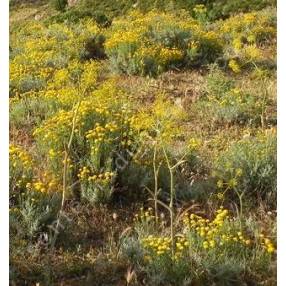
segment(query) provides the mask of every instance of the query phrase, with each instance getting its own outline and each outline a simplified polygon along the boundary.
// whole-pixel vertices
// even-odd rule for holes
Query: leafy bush
[[[207,1],[209,2],[208,9],[209,10],[208,15],[211,19],[226,18],[233,15],[233,14],[242,13],[253,11],[257,11],[267,7],[272,5],[272,7],[276,5],[276,0],[244,0],[240,1],[232,0],[213,0],[211,1]]]
[[[125,256],[131,263],[136,264],[142,262],[144,258],[143,251],[143,250],[138,239],[137,239],[133,237],[127,237],[122,240],[120,249],[124,258]]]
[[[261,93],[253,94],[253,91],[249,91],[238,86],[233,79],[231,79],[224,73],[215,66],[210,69],[210,72],[206,79],[205,93],[190,109],[201,112],[203,116],[208,118],[209,122],[218,125],[225,123],[229,125],[234,124],[258,126],[264,126],[265,123],[269,123],[273,119],[269,118],[265,120],[264,115],[266,106],[272,104],[272,102],[268,95],[265,95],[266,90],[261,89]],[[264,82],[261,80],[261,86],[265,86]]]
[[[226,151],[222,152],[218,159],[214,162],[214,174],[218,181],[218,187],[224,189],[235,189],[240,193],[244,193],[250,197],[266,198],[276,198],[276,136],[270,131],[255,137],[245,138],[231,145]]]
[[[226,123],[231,124],[235,123],[242,124],[250,123],[256,125],[260,124],[260,109],[258,106],[259,103],[255,97],[249,94],[245,94],[238,89],[232,89],[227,93],[223,95],[218,99],[217,98],[209,97],[207,102],[203,103],[203,108],[207,107],[207,111],[212,118],[212,120],[218,123]]]
[[[105,45],[106,52],[109,57],[112,67],[117,72],[124,72],[129,74],[156,75],[166,70],[183,66],[192,67],[198,65],[202,65],[215,60],[221,52],[221,45],[216,41],[216,37],[213,33],[204,31],[197,21],[182,15],[179,21],[175,15],[169,14],[162,15],[155,12],[150,12],[145,15],[138,12],[132,12],[126,18],[115,21],[111,28],[107,33],[107,39]]]
[[[12,102],[11,106],[11,110],[9,116],[11,124],[10,123],[11,128],[23,129],[28,127],[29,128],[34,125],[36,125],[50,116],[57,111],[58,107],[56,101],[52,99],[45,99],[39,98],[32,96],[30,97],[28,96],[20,100],[19,99],[11,101]]]
[[[93,11],[89,9],[72,8],[60,14],[51,17],[46,20],[46,23],[50,24],[51,23],[61,23],[65,22],[72,23],[77,23],[83,19],[87,19],[89,18],[94,19],[99,26],[105,28],[109,27],[111,25],[111,21],[103,12],[97,11]]]
[[[55,9],[59,11],[63,11],[65,10],[68,3],[68,1],[66,0],[51,0],[51,4]]]
[[[87,39],[85,44],[84,49],[80,55],[81,59],[87,60],[96,59],[105,59],[106,57],[105,50],[104,52],[104,47],[105,37],[101,34],[100,34],[88,39]]]
[[[131,8],[135,1],[131,0],[127,0],[121,1],[116,2],[108,0],[81,0],[79,4],[79,9],[83,10],[100,11],[101,11],[109,17],[112,18],[117,17],[115,16],[125,15],[130,8]]]
[[[11,229],[13,233],[17,233],[20,237],[24,238],[28,236],[28,238],[33,239],[39,236],[42,232],[49,233],[50,231],[48,227],[53,225],[53,224],[57,218],[57,214],[60,207],[60,197],[58,193],[47,193],[35,192],[31,191],[21,195],[19,203],[10,209],[10,214],[12,222]]]

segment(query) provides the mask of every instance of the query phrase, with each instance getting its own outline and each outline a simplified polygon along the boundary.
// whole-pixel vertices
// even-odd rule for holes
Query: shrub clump
[[[227,150],[223,151],[215,162],[214,167],[214,174],[217,179],[217,185],[219,189],[230,190],[235,190],[246,195],[247,196],[259,198],[264,198],[276,197],[276,134],[271,130],[267,130],[256,137],[246,137],[237,142],[233,143]]]
[[[66,9],[68,2],[68,0],[50,0],[52,6],[57,10],[62,12]]]
[[[126,17],[114,21],[112,27],[107,33],[107,39],[105,43],[106,54],[108,55],[113,69],[117,72],[121,72],[129,74],[137,74],[154,76],[164,71],[177,67],[192,67],[205,64],[214,61],[220,53],[222,48],[215,34],[211,32],[204,31],[198,22],[183,14],[179,21],[175,15],[169,14],[160,14],[156,12],[150,12],[144,15],[139,12],[132,12]]]

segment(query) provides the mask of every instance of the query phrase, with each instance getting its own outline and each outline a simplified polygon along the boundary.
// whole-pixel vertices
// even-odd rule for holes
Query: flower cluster
[[[162,256],[166,256],[176,261],[177,261],[184,256],[189,248],[189,243],[187,239],[185,237],[181,236],[176,237],[175,244],[175,252],[173,257],[172,254],[172,241],[170,237],[158,236],[150,235],[147,237],[142,239],[141,243],[147,252],[147,257],[149,261],[157,258]]]
[[[232,228],[230,223],[229,210],[221,208],[216,211],[216,215],[213,220],[206,219],[200,216],[195,214],[185,215],[183,222],[185,226],[185,232],[195,234],[199,238],[201,245],[204,249],[209,249],[216,247],[223,247],[228,244],[237,243],[246,246],[251,245],[251,239],[246,236],[242,231],[235,232],[235,229]]]
[[[194,12],[199,14],[206,13],[207,9],[206,9],[205,5],[201,4],[197,4],[199,5],[196,5],[193,9]]]
[[[112,179],[115,175],[115,173],[113,172],[107,172],[95,174],[93,174],[89,167],[83,166],[85,167],[83,167],[79,169],[78,178],[82,181],[86,181],[90,182],[97,181],[108,181]]]
[[[188,142],[188,148],[191,150],[196,150],[200,147],[202,143],[200,139],[196,138],[191,138]]]
[[[260,243],[263,248],[269,253],[271,254],[272,253],[276,250],[275,249],[273,242],[263,234],[260,234],[259,237]]]
[[[113,191],[113,187],[112,185],[116,175],[116,173],[107,171],[105,172],[98,172],[94,171],[90,168],[85,166],[79,169],[78,177],[80,181],[81,187],[81,197],[91,203],[96,203],[100,202],[101,203],[109,200],[111,195]]]
[[[40,177],[36,177],[34,178],[30,181],[25,186],[28,191],[32,191],[38,193],[46,194],[53,193],[57,192],[61,190],[60,180],[51,173],[49,172],[43,172]]]
[[[239,73],[241,70],[239,65],[237,61],[233,59],[231,59],[228,64],[229,68],[235,73]]]
[[[95,142],[100,142],[104,140],[106,136],[109,132],[113,132],[118,130],[118,124],[117,126],[116,122],[109,122],[111,123],[106,123],[105,126],[102,126],[98,123],[95,124],[95,128],[91,130],[88,131],[86,135],[86,138],[90,140],[92,139]]]
[[[26,184],[32,180],[33,176],[33,162],[32,158],[29,153],[19,146],[10,144],[9,149],[9,156],[10,164],[9,168],[10,182],[10,187],[11,191],[18,189],[25,189]]]
[[[15,145],[10,145],[9,148],[9,155],[11,164],[14,168],[21,167],[25,168],[27,169],[32,167],[32,159],[30,155],[24,150],[20,147]]]
[[[148,223],[155,220],[155,218],[153,210],[150,206],[148,209],[149,210],[144,211],[144,208],[142,207],[141,206],[140,211],[137,215],[136,213],[134,219],[135,222],[139,222],[141,223],[146,222]]]

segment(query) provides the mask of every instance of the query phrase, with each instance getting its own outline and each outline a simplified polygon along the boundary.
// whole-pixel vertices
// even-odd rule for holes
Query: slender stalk
[[[63,165],[64,163],[63,170],[63,184],[62,193],[61,204],[58,217],[57,220],[55,230],[55,236],[52,242],[52,246],[54,246],[57,236],[59,231],[58,230],[60,226],[61,217],[63,210],[66,196],[67,188],[67,175],[68,159],[72,143],[74,136],[76,124],[76,121],[79,109],[80,106],[86,90],[84,89],[81,93],[80,87],[79,85],[78,89],[81,96],[74,111],[72,121],[72,127],[70,135],[67,146],[64,151],[64,160]]]
[[[174,230],[174,184],[173,173],[172,169],[169,169],[170,173],[170,196],[170,217],[171,231],[172,249],[172,254],[174,257],[175,247]]]
[[[237,210],[240,223],[240,227],[242,227],[242,223],[241,221],[243,213],[243,200],[244,192],[240,193],[235,189],[234,190],[238,197],[239,201],[239,211]]]
[[[171,165],[167,154],[164,146],[162,146],[168,169],[170,174],[170,201],[169,205],[170,217],[170,231],[172,247],[172,255],[174,258],[175,252],[175,248],[174,229],[174,184],[173,169]]]
[[[157,142],[154,144],[156,144],[154,148],[153,160],[153,164],[154,180],[154,206],[155,218],[156,228],[158,225],[158,196],[159,192],[158,187],[158,177],[160,166],[156,167],[157,151]]]
[[[79,102],[73,116],[72,127],[71,133],[69,139],[67,146],[67,148],[65,148],[64,154],[64,158],[63,177],[63,186],[62,193],[61,206],[58,217],[56,227],[56,232],[57,234],[60,223],[60,219],[64,205],[66,195],[67,187],[67,176],[68,158],[72,142],[74,135],[76,123],[76,119],[81,102],[80,100]]]
[[[266,105],[266,101],[268,94],[266,83],[265,79],[262,79],[263,96],[261,109],[260,120],[261,126],[264,130],[265,126],[265,117]],[[254,65],[255,69],[259,70],[258,66],[256,65],[254,61],[249,61]]]
[[[266,99],[268,95],[267,87],[265,83],[265,80],[263,80],[263,85],[264,89],[263,87],[264,92],[262,104],[261,117],[261,126],[264,130],[265,126],[265,119],[266,103]]]

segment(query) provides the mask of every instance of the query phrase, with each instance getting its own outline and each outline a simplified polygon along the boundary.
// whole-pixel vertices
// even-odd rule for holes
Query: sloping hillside
[[[276,281],[276,13],[274,1],[91,1],[85,0],[69,7],[65,0],[53,1],[10,1],[10,285],[218,285],[275,285]]]

